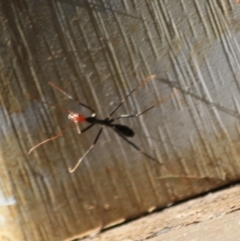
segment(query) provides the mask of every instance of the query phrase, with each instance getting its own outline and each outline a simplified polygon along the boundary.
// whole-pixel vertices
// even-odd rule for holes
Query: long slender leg
[[[144,114],[150,110],[158,105],[162,104],[162,103],[176,95],[179,92],[177,91],[173,91],[173,92],[161,101],[158,103],[154,105],[153,105],[147,109],[136,114],[132,114],[122,115],[113,119],[117,120],[115,119],[127,118],[138,117]]]
[[[101,135],[103,128],[103,126],[102,126],[97,135],[93,143],[90,147],[85,153],[79,160],[76,165],[72,168],[70,168],[68,169],[70,173],[72,173],[77,169],[81,162],[90,151],[95,145],[96,144],[98,140],[100,135]]]
[[[159,161],[148,154],[144,152],[137,146],[132,142],[122,135],[116,131],[112,128],[116,133],[128,143],[132,146],[138,151],[142,154],[149,158],[150,159],[157,162],[160,164]]]
[[[156,76],[154,75],[152,75],[147,78],[141,83],[131,91],[130,92],[130,93],[126,95],[124,99],[122,99],[122,101],[110,112],[109,117],[111,117],[117,110],[129,97],[130,96],[131,96],[133,92],[140,88],[142,85],[151,80]]]
[[[29,154],[35,149],[43,144],[47,143],[46,142],[54,140],[60,137],[63,133],[64,132],[68,129],[73,122],[69,122],[64,129],[60,131],[57,135],[54,136],[39,143],[30,149],[28,153]]]
[[[92,124],[91,124],[82,130],[80,130],[82,131],[77,133],[81,134],[88,130],[96,124],[94,123]]]
[[[152,106],[145,110],[136,114],[121,115],[118,117],[114,118],[115,120],[123,118],[125,118],[138,117],[142,115],[148,111],[155,107],[155,106],[156,105]]]
[[[53,86],[52,87],[60,92],[70,99],[71,99],[76,102],[80,105],[88,109],[93,113],[95,114],[96,113],[91,107],[86,105],[74,98],[70,95],[68,94],[60,88],[51,82],[49,82],[49,85]]]

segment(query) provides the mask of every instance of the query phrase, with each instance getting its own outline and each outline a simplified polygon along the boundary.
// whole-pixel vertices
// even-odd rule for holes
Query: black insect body
[[[83,107],[84,107],[91,111],[92,115],[89,117],[85,117],[84,115],[70,111],[61,107],[56,106],[52,104],[39,100],[29,94],[30,98],[31,98],[48,105],[56,107],[63,111],[68,113],[68,118],[70,121],[64,129],[55,136],[41,142],[30,149],[29,154],[35,149],[41,145],[49,141],[56,139],[62,135],[62,133],[68,129],[72,123],[75,123],[77,128],[78,133],[81,134],[85,132],[91,128],[95,125],[102,125],[96,136],[91,146],[79,160],[74,168],[69,168],[69,172],[73,172],[77,169],[81,162],[90,151],[94,147],[98,140],[101,134],[104,127],[110,128],[119,136],[138,151],[145,156],[153,161],[157,161],[157,160],[141,150],[141,149],[128,139],[129,137],[133,137],[135,134],[133,130],[127,126],[119,124],[115,124],[114,121],[124,118],[129,118],[138,117],[150,110],[160,103],[156,104],[141,112],[134,114],[121,115],[115,118],[112,118],[113,115],[118,109],[132,94],[135,91],[148,81],[152,80],[156,76],[149,76],[145,81],[140,84],[135,88],[127,95],[125,97],[110,113],[108,117],[102,120],[97,118],[96,112],[90,107],[86,105],[75,99],[64,91],[54,84],[50,82],[49,83],[52,87],[60,92],[69,98],[73,100]],[[81,131],[78,124],[83,122],[86,122],[90,124]],[[161,103],[172,96],[172,94],[165,99]]]

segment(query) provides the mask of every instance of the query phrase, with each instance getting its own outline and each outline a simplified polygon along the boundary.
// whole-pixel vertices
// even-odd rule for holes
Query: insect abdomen
[[[113,127],[118,133],[123,135],[127,137],[133,137],[135,134],[133,130],[126,126],[118,124],[115,124]]]

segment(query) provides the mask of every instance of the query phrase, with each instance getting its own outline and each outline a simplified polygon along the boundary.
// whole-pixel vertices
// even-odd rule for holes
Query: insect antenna
[[[72,121],[70,122],[66,125],[64,129],[63,129],[56,135],[39,143],[30,149],[28,153],[29,154],[33,151],[38,147],[46,143],[46,142],[54,140],[60,137],[64,131],[65,132],[68,129],[73,122]],[[50,103],[45,101],[43,101],[29,94],[26,94],[29,98],[35,100],[39,102],[47,105],[50,106],[54,107],[60,110],[69,114],[72,112],[64,108]]]
[[[61,111],[65,112],[69,114],[72,113],[70,111],[64,108],[50,103],[45,101],[43,101],[29,94],[26,94],[29,98],[35,100],[39,102],[47,105],[50,106],[54,107],[61,110]]]
[[[62,134],[64,132],[68,129],[73,122],[72,121],[70,122],[66,125],[64,129],[61,130],[58,134],[54,136],[39,143],[30,149],[28,153],[29,154],[33,151],[38,147],[46,143],[47,142],[54,140],[60,137]]]
[[[70,99],[76,102],[80,105],[88,109],[94,114],[96,113],[90,106],[86,105],[74,98],[70,95],[68,94],[63,90],[54,84],[55,83],[49,82],[49,85],[53,88],[57,90]]]

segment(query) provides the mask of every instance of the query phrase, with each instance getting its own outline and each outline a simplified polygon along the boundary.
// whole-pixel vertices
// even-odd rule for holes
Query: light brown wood
[[[135,241],[139,240],[160,241],[187,241],[191,240],[198,241],[203,240],[210,241],[214,240],[225,241],[238,241],[240,236],[239,223],[240,195],[239,197],[240,187],[238,184],[237,186],[231,187],[202,196],[189,201],[184,202],[141,218],[135,221],[115,227],[100,234],[95,237],[87,238],[83,239],[83,241]]]
[[[0,148],[0,235],[6,239],[22,241],[56,241],[83,236],[140,216],[179,201],[239,179],[240,175],[239,108],[240,97],[239,78],[239,35],[240,9],[235,0],[204,1],[162,1],[156,0],[102,1],[58,0],[36,1],[27,0],[17,1],[1,1],[0,8]],[[119,137],[111,129],[105,128],[96,146],[87,156],[73,175],[68,172],[68,167],[73,167],[91,145],[100,127],[95,127],[82,135],[78,134],[74,125],[59,138],[43,145],[28,156],[28,151],[38,143],[58,134],[68,123],[67,114],[59,109],[45,105],[27,97],[27,92],[39,99],[90,116],[89,111],[80,107],[52,88],[47,82],[52,82],[79,100],[95,109],[99,118],[106,118],[110,112],[129,92],[150,75],[156,75],[155,79],[142,86],[118,111],[115,115],[135,114],[156,104],[155,108],[138,118],[121,119],[118,123],[129,126],[136,134],[131,140],[143,150],[156,158],[162,165],[148,159]],[[159,103],[176,89],[180,92],[164,103]]]

